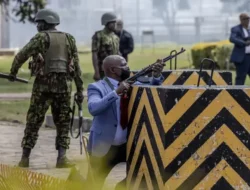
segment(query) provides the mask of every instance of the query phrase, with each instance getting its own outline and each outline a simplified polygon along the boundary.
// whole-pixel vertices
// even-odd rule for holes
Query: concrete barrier
[[[127,189],[131,190],[146,189],[172,190],[181,189],[250,189],[250,92],[250,88],[245,86],[222,86],[218,87],[214,86],[209,87],[205,86],[198,87],[194,86],[137,86],[133,88],[129,105],[129,119],[127,151]]]

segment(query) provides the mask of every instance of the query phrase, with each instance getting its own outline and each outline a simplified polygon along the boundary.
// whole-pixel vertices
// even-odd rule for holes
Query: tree
[[[44,8],[46,4],[46,0],[4,0],[0,0],[0,4],[2,7],[8,19],[10,19],[17,20],[11,17],[10,10],[18,20],[19,22],[23,22],[25,23],[27,21],[33,23],[35,18],[35,16],[39,9],[40,9]],[[12,5],[13,3],[13,7]]]
[[[174,26],[175,26],[176,15],[178,10],[183,10],[188,9],[190,8],[189,1],[187,0],[152,0],[153,2],[153,7],[155,8],[157,16],[162,18],[166,27],[167,27],[171,36],[175,34],[175,30]]]

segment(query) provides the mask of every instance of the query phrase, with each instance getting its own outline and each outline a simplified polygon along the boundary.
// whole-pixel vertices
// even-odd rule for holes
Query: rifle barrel
[[[156,61],[155,63],[154,63],[143,69],[127,79],[126,82],[129,82],[127,83],[131,82],[133,83],[138,77],[146,75],[150,73],[151,71],[152,73],[152,69],[153,65],[157,63]],[[182,47],[181,51],[173,55],[168,56],[164,58],[163,57],[163,61],[164,63],[170,60],[180,54],[184,52],[185,51],[187,51],[183,48]]]
[[[10,79],[10,75],[2,73],[0,73],[0,78]],[[28,80],[27,80],[20,78],[16,77],[15,81],[16,81],[24,83],[28,83]]]

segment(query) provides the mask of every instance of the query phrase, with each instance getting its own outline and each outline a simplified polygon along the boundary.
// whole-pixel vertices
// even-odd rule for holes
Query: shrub
[[[200,68],[200,64],[202,59],[205,58],[212,58],[212,50],[216,48],[216,43],[199,43],[192,47],[191,51],[192,61],[193,59],[193,64],[195,68],[196,69]],[[203,68],[205,69],[209,68],[207,64],[204,64]]]
[[[227,69],[227,64],[229,64],[229,69],[234,69],[234,68],[233,64],[229,63],[229,61],[231,54],[233,46],[228,40],[226,40],[222,41],[209,43],[200,43],[193,46],[191,50],[192,58],[194,67],[199,70],[201,61],[204,58],[208,58],[213,59],[216,63],[216,68],[219,69]],[[203,68],[206,69],[210,68],[210,64],[204,64]]]

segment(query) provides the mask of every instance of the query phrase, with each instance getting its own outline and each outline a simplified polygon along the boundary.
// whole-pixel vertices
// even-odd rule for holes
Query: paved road
[[[55,166],[57,155],[54,144],[55,144],[55,140],[56,130],[41,128],[39,132],[39,138],[37,143],[31,154],[30,166],[30,170],[64,179],[68,179],[67,178],[71,169],[56,169]],[[20,144],[23,134],[24,126],[2,122],[0,122],[0,131],[1,129],[0,138],[0,163],[15,166],[21,158],[22,150]],[[78,168],[80,168],[82,175],[86,176],[87,163],[84,161],[85,155],[80,155],[79,146],[79,139],[71,139],[70,149],[67,154],[69,159],[73,160],[78,163]],[[124,162],[123,164],[118,165],[112,170],[105,183],[106,187],[114,187],[115,184],[125,178],[126,167]]]

